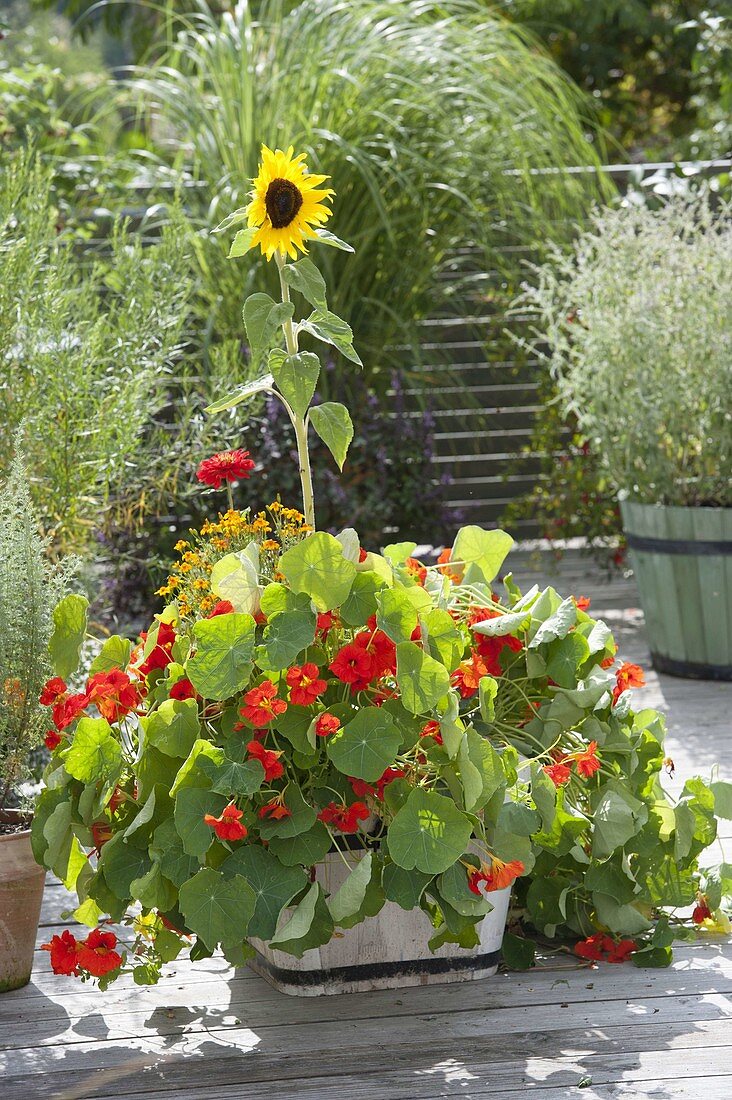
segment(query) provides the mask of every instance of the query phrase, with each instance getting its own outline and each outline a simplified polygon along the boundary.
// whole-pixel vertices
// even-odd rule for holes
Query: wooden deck
[[[562,957],[526,974],[502,974],[480,982],[304,1000],[285,997],[245,970],[234,972],[220,959],[174,966],[174,976],[154,989],[139,989],[121,980],[106,994],[49,973],[48,956],[40,953],[30,986],[0,997],[0,1100],[115,1098],[119,1100],[261,1100],[429,1100],[443,1096],[472,1100],[517,1100],[520,1093],[532,1100],[623,1100],[642,1097],[729,1100],[732,1096],[732,945],[719,941],[677,948],[675,965],[666,971],[640,971],[629,965],[590,967]],[[675,788],[691,773],[707,774],[716,760],[727,779],[732,771],[726,743],[732,734],[732,685],[675,680],[651,674],[638,700],[664,708],[669,717],[669,749],[677,764]],[[580,575],[576,592],[591,595],[595,613],[608,608],[606,617],[617,631],[623,656],[648,666],[642,621],[631,585],[611,589]],[[60,926],[67,899],[60,885],[48,885],[39,944]],[[732,822],[725,822],[721,832],[732,840]]]

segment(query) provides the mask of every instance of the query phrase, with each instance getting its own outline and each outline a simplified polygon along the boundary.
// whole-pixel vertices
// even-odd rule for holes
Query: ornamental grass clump
[[[326,284],[306,248],[350,248],[322,225],[328,215],[321,177],[310,178],[312,205],[305,207],[303,157],[266,148],[249,204],[231,214],[221,228],[236,230],[229,254],[238,261],[256,247],[277,265],[281,301],[258,292],[244,303],[246,335],[265,373],[211,407],[218,416],[263,391],[284,405],[297,441],[303,512],[276,501],[261,515],[233,506],[257,460],[235,449],[202,461],[198,476],[212,494],[227,492],[229,508],[181,543],[165,593],[171,600],[133,647],[119,636],[106,639],[81,693],[57,674],[41,693],[58,736],[33,826],[35,856],[78,892],[77,919],[93,929],[83,940],[67,929],[46,944],[54,971],[108,983],[125,972],[141,985],[157,982],[163,967],[183,951],[200,960],[220,948],[231,964],[241,964],[262,944],[299,957],[392,905],[394,912],[421,908],[429,947],[475,948],[480,942],[479,927],[500,891],[516,891],[515,930],[574,941],[580,958],[665,966],[673,939],[724,924],[721,899],[732,887],[727,867],[702,877],[697,857],[716,837],[715,809],[730,813],[732,785],[690,778],[676,803],[662,789],[664,720],[653,710],[632,711],[630,693],[644,681],[640,668],[619,660],[609,627],[589,614],[587,601],[496,580],[514,540],[506,533],[465,526],[433,566],[417,559],[413,541],[368,548],[351,527],[334,536],[316,529],[308,441],[315,430],[342,467],[352,432],[349,412],[337,402],[312,405],[321,361],[300,342],[334,344],[357,364],[349,326],[329,309]],[[513,932],[504,940],[504,956],[515,965],[530,965],[534,941]],[[347,873],[338,890],[330,890],[325,859],[341,859]],[[69,624],[70,649],[78,647],[76,624]],[[696,906],[690,920],[675,910]]]
[[[732,225],[729,208],[703,194],[670,198],[659,210],[631,203],[595,214],[591,227],[580,235],[569,253],[559,250],[535,274],[534,286],[527,288],[520,306],[534,311],[537,350],[555,376],[560,402],[573,414],[612,484],[636,501],[669,505],[732,506],[732,283],[729,274],[732,263]]]

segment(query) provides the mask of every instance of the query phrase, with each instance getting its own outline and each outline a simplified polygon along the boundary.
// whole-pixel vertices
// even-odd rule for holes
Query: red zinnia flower
[[[329,736],[337,732],[341,727],[341,722],[336,716],[327,712],[323,712],[316,720],[315,727],[315,732],[317,736],[324,737]]]
[[[51,966],[54,974],[61,975],[79,975],[78,944],[72,933],[68,930],[64,930],[61,935],[54,935],[49,942],[42,945],[41,949],[49,951]]]
[[[55,730],[49,730],[46,734],[44,741],[45,746],[51,751],[54,751],[61,742],[62,739],[60,733]]]
[[[635,664],[624,662],[616,674],[616,686],[613,692],[613,705],[625,690],[644,686],[645,682],[643,670]]]
[[[169,693],[169,698],[176,700],[185,700],[195,698],[196,694],[195,689],[189,679],[183,678],[175,682],[171,687]]]
[[[272,820],[279,820],[291,816],[292,812],[283,802],[283,795],[279,795],[261,807],[258,811],[258,815],[260,819],[268,818]]]
[[[488,674],[485,666],[477,650],[473,650],[470,659],[462,662],[452,676],[452,682],[458,689],[462,698],[468,698],[474,695],[478,690],[479,682],[482,677]]]
[[[479,896],[482,892],[479,886],[484,885],[485,891],[494,891],[510,886],[516,878],[524,874],[525,866],[520,860],[505,862],[492,855],[490,864],[481,862],[480,868],[468,873],[468,884],[471,891]]]
[[[263,767],[265,772],[265,781],[272,781],[281,777],[284,773],[284,768],[278,759],[282,754],[280,751],[268,750],[258,741],[252,740],[247,745],[247,750],[249,754],[249,759],[254,759],[259,760]]]
[[[140,675],[146,676],[154,669],[165,669],[172,661],[171,650],[176,638],[176,634],[173,628],[167,623],[159,622],[156,641],[155,645],[137,670]],[[142,634],[141,638],[145,641],[148,634]]]
[[[369,683],[371,671],[371,659],[364,649],[350,642],[340,650],[329,666],[329,668],[340,681],[352,685],[352,690],[360,690]]]
[[[561,786],[568,782],[571,776],[571,769],[565,764],[560,761],[552,765],[544,766],[543,770],[557,787]]]
[[[584,778],[589,778],[601,768],[601,763],[596,754],[598,745],[596,741],[592,741],[585,751],[573,755],[573,758],[576,762],[577,772]]]
[[[287,702],[277,697],[277,686],[271,681],[265,680],[261,685],[250,690],[244,696],[245,706],[240,709],[240,713],[255,727],[262,727],[270,725],[273,720],[287,710]]]
[[[213,828],[219,838],[225,840],[240,840],[247,836],[248,830],[240,821],[244,811],[237,808],[235,801],[231,801],[223,810],[218,818],[210,814],[205,814],[203,819],[206,824]]]
[[[309,662],[302,666],[294,666],[286,672],[286,681],[290,691],[290,700],[293,704],[307,706],[312,704],[327,688],[327,684],[325,680],[319,678],[319,670],[316,664]]]
[[[234,606],[229,600],[218,600],[206,618],[210,618],[225,614],[234,613]]]
[[[197,470],[196,476],[200,482],[219,490],[223,482],[230,482],[248,479],[250,473],[255,467],[255,463],[249,456],[249,452],[242,450],[232,450],[218,453],[202,461]]]
[[[140,693],[138,685],[132,681],[126,673],[118,668],[92,674],[87,683],[87,695],[89,703],[94,703],[102,716],[111,722],[116,722],[136,708],[140,701]]]
[[[89,972],[92,976],[101,977],[121,966],[123,957],[114,949],[117,944],[117,936],[112,932],[104,932],[98,928],[90,933],[86,940],[78,944],[78,963],[81,968]]]
[[[40,704],[44,706],[51,706],[58,702],[61,697],[65,695],[68,689],[66,684],[62,678],[57,677],[48,680],[44,686],[39,697]]]
[[[343,833],[355,833],[358,829],[358,822],[369,817],[369,808],[362,802],[355,802],[349,806],[344,803],[331,802],[318,813],[318,819],[326,824],[330,824]]]

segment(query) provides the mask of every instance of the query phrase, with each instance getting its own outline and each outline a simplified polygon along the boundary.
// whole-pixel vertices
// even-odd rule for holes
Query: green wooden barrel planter
[[[662,506],[623,501],[621,507],[630,560],[636,576],[645,618],[653,665],[659,671],[683,677],[732,681],[732,508]]]

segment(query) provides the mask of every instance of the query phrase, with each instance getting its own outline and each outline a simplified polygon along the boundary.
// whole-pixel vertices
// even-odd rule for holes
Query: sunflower
[[[259,246],[269,261],[277,250],[296,260],[296,248],[306,253],[305,240],[316,238],[315,227],[323,225],[332,213],[324,203],[335,193],[329,189],[318,189],[328,176],[308,174],[304,152],[295,157],[293,147],[289,147],[286,153],[279,149],[273,151],[262,145],[262,161],[251,193],[251,201],[247,209],[249,227],[258,229],[251,243],[251,247]]]

